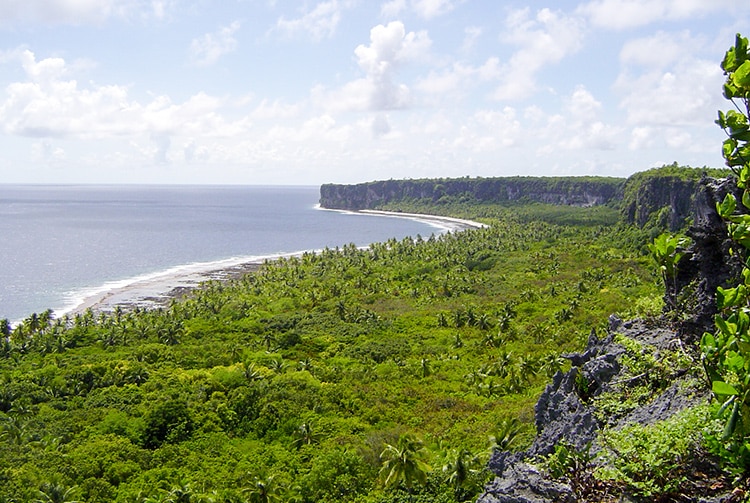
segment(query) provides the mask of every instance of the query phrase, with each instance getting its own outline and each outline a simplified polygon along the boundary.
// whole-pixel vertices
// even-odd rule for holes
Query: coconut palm
[[[261,478],[256,476],[252,486],[242,491],[247,494],[249,503],[272,503],[282,501],[283,492],[281,487],[275,483],[273,474],[265,478]]]
[[[515,418],[503,420],[494,434],[489,436],[490,446],[490,450],[505,451],[510,450],[515,443],[521,432],[520,422]]]
[[[300,448],[304,445],[310,445],[319,441],[321,437],[320,433],[316,432],[308,421],[299,426],[295,433],[295,438],[293,444],[295,448]]]
[[[67,487],[58,481],[43,482],[39,490],[39,497],[33,503],[78,503],[73,497],[76,487]]]
[[[456,501],[463,501],[465,494],[465,486],[469,481],[472,474],[479,473],[476,468],[479,464],[479,460],[477,456],[465,449],[455,449],[448,453],[444,464],[442,470],[447,477],[447,481],[453,488]]]
[[[382,484],[387,487],[395,487],[402,485],[408,490],[411,499],[414,484],[425,485],[427,481],[427,476],[431,469],[424,459],[425,451],[423,443],[412,434],[405,434],[400,436],[396,445],[386,444],[380,456],[383,461],[379,474]]]

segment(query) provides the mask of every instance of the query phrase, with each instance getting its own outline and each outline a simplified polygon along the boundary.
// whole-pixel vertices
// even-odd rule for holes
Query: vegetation
[[[434,237],[392,240],[361,250],[351,245],[267,263],[259,271],[230,283],[211,283],[165,310],[82,314],[70,319],[55,319],[51,312],[31,316],[14,328],[6,323],[0,351],[0,500],[31,501],[52,490],[78,501],[236,501],[465,501],[474,497],[490,475],[485,468],[491,448],[523,447],[533,435],[532,408],[548,377],[568,364],[558,355],[580,349],[592,329],[602,331],[608,314],[633,315],[637,299],[658,295],[658,278],[637,248],[613,247],[625,231],[620,227],[523,222],[483,206],[476,208],[490,227]]]
[[[721,313],[716,318],[716,332],[704,334],[701,344],[706,372],[714,395],[720,406],[717,414],[725,420],[724,431],[714,444],[720,454],[736,473],[744,475],[750,467],[750,318],[748,308],[750,304],[750,263],[746,263],[738,285],[731,288],[719,288],[717,292],[717,306]],[[728,222],[728,234],[737,245],[736,252],[745,258],[750,247],[750,216],[746,214],[750,206],[750,126],[747,119],[750,114],[750,53],[747,39],[738,34],[734,45],[726,54],[722,64],[726,79],[724,86],[724,96],[733,103],[734,109],[720,113],[717,123],[727,134],[722,151],[727,164],[736,174],[738,187],[743,191],[741,203],[745,210],[739,211],[738,202],[733,194],[728,194],[722,203],[716,206],[720,216]]]

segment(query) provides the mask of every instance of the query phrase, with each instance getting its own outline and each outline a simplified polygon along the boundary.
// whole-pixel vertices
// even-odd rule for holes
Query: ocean
[[[409,236],[438,234],[448,229],[437,224],[413,219],[324,210],[318,209],[319,187],[195,186],[100,186],[0,185],[0,317],[15,321],[50,308],[59,316],[82,304],[86,298],[150,278],[168,276],[178,271],[216,269],[220,266],[353,243],[358,246]]]

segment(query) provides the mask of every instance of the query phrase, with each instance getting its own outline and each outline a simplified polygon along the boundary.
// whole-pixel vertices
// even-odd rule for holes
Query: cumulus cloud
[[[654,36],[628,41],[620,53],[622,68],[614,87],[622,96],[620,106],[625,110],[628,124],[639,127],[660,125],[665,126],[710,124],[717,108],[722,105],[717,89],[721,89],[723,78],[722,71],[715,61],[704,60],[695,55],[701,44],[699,39],[691,38],[688,33],[673,35],[658,33]]]
[[[386,110],[404,108],[410,105],[411,98],[408,86],[395,82],[396,71],[403,64],[420,59],[428,53],[431,42],[426,32],[406,32],[404,25],[399,20],[383,25],[378,25],[370,30],[370,45],[359,45],[354,51],[359,66],[365,74],[364,78],[351,81],[336,91],[329,91],[320,86],[313,89],[312,94],[313,101],[320,106],[341,111],[364,110]]]
[[[391,0],[384,3],[381,7],[381,16],[387,19],[391,19],[399,16],[402,12],[406,10],[407,6],[406,0]]]
[[[201,93],[192,96],[183,103],[175,104],[166,96],[157,96],[144,105],[131,98],[127,87],[115,85],[96,85],[80,86],[77,80],[69,78],[71,71],[62,58],[49,58],[38,61],[30,50],[18,52],[17,58],[26,74],[26,80],[8,84],[0,98],[0,126],[6,134],[33,137],[97,139],[140,134],[171,135],[185,135],[215,137],[241,135],[250,127],[249,119],[245,118],[232,122],[226,121],[220,112],[224,104],[223,100]]]
[[[728,11],[732,6],[739,5],[739,0],[595,0],[578,7],[577,12],[589,18],[592,24],[599,27],[610,29],[623,29],[634,28],[665,20],[679,20],[703,15],[715,11]]]
[[[240,29],[240,23],[235,21],[228,26],[222,28],[215,33],[206,34],[201,37],[195,39],[191,42],[190,51],[191,61],[198,66],[208,66],[214,64],[220,57],[237,49],[238,44],[234,34]]]
[[[482,66],[475,67],[458,62],[454,63],[451,67],[440,72],[432,71],[426,77],[419,79],[415,85],[416,89],[427,95],[439,100],[447,98],[455,99],[468,93],[478,84],[499,79],[502,74],[499,59],[491,56]]]
[[[279,18],[276,24],[276,30],[286,33],[292,36],[302,33],[307,33],[314,40],[318,41],[330,37],[334,34],[341,19],[343,10],[348,7],[348,3],[336,0],[318,3],[313,9],[306,12],[301,16],[293,19]]]
[[[475,47],[478,40],[483,33],[483,28],[475,26],[471,26],[464,29],[465,36],[462,45],[462,51],[466,52],[471,50]]]
[[[539,10],[532,19],[529,8],[525,9],[512,11],[506,20],[504,31],[501,35],[501,40],[508,44],[520,47],[503,67],[503,80],[494,93],[494,98],[498,100],[514,100],[526,98],[536,90],[536,75],[545,65],[554,64],[580,49],[583,39],[583,25],[578,18],[556,13],[546,8]]]
[[[640,66],[656,68],[668,67],[689,54],[696,53],[705,45],[703,40],[692,37],[688,31],[673,33],[659,31],[650,36],[627,40],[620,51],[619,59],[622,64],[628,66]]]
[[[387,134],[391,131],[391,127],[389,123],[386,115],[381,113],[376,115],[372,120],[371,125],[371,130],[374,138],[378,138],[383,136]]]

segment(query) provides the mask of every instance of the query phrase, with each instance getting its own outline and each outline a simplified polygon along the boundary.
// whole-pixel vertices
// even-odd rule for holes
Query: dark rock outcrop
[[[741,193],[732,179],[715,179],[704,177],[697,186],[693,201],[693,224],[686,233],[693,241],[678,265],[676,282],[667,285],[665,297],[678,299],[678,309],[686,315],[681,325],[681,335],[686,341],[693,342],[705,331],[712,331],[716,312],[715,293],[718,286],[725,287],[738,281],[745,255],[727,236],[727,227],[716,212],[716,204],[722,201],[728,193],[733,193],[741,201]]]

